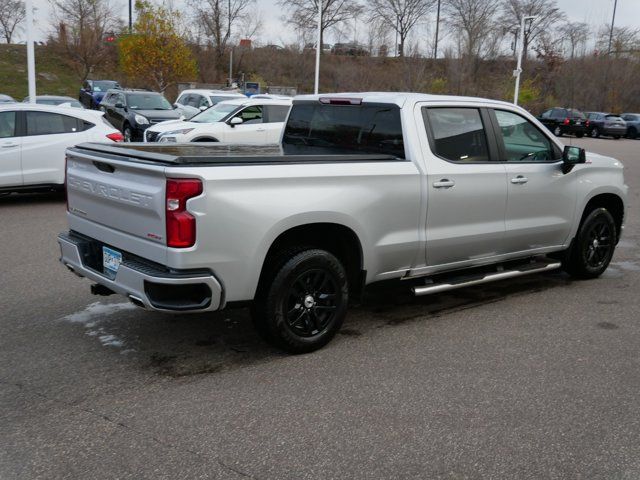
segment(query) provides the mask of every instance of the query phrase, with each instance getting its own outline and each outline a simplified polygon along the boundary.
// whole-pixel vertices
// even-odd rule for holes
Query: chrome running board
[[[470,286],[483,284],[495,281],[504,280],[535,273],[539,273],[554,270],[561,267],[561,262],[555,263],[532,263],[524,266],[518,269],[508,270],[485,274],[480,277],[476,276],[471,278],[462,276],[457,279],[453,278],[448,282],[430,284],[425,286],[413,287],[413,292],[415,296],[420,296],[438,293],[451,290]]]

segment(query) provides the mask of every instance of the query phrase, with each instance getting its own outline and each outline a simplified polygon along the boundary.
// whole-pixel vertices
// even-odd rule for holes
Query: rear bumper
[[[203,312],[219,310],[224,306],[224,293],[220,282],[208,271],[187,271],[165,270],[125,254],[117,273],[111,278],[93,266],[89,265],[91,257],[95,257],[98,242],[70,231],[57,236],[61,251],[60,262],[79,276],[88,278],[114,292],[125,296],[136,305],[147,309],[164,312]]]

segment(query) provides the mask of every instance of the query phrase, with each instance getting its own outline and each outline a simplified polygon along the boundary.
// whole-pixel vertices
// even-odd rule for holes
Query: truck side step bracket
[[[452,278],[444,282],[434,283],[428,285],[413,287],[413,292],[415,296],[420,296],[438,293],[455,289],[518,277],[535,273],[541,273],[557,269],[561,267],[561,262],[537,262],[524,265],[514,269],[505,269],[500,271],[488,273],[478,276],[465,277],[462,275],[457,278]]]

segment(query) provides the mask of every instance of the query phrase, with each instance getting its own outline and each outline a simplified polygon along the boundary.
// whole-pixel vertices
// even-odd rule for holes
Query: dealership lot
[[[119,297],[100,298],[89,295],[89,281],[74,278],[57,261],[56,233],[66,229],[64,197],[49,195],[25,195],[0,198],[0,287],[3,324],[0,340],[0,478],[576,478],[637,478],[640,474],[640,385],[638,344],[640,340],[640,228],[638,217],[640,182],[639,140],[567,139],[563,141],[624,160],[630,193],[626,229],[610,269],[598,280],[578,283],[559,272],[415,299],[400,285],[373,288],[365,306],[353,309],[336,341],[314,354],[289,357],[266,346],[255,335],[245,309],[212,315],[169,316],[137,310]]]

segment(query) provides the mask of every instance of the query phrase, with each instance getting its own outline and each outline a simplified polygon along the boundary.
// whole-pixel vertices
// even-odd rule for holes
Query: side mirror
[[[115,108],[124,108],[124,107],[123,103],[119,102],[118,101],[115,105]]]
[[[229,121],[229,125],[232,127],[236,127],[235,126],[243,123],[243,119],[239,117],[234,117]]]
[[[586,154],[585,149],[579,147],[571,146],[565,146],[562,157],[563,161],[563,173],[569,173],[575,165],[580,164],[586,163]]]
[[[200,111],[204,111],[207,110],[208,107],[203,105],[204,106],[200,106],[199,109]]]

